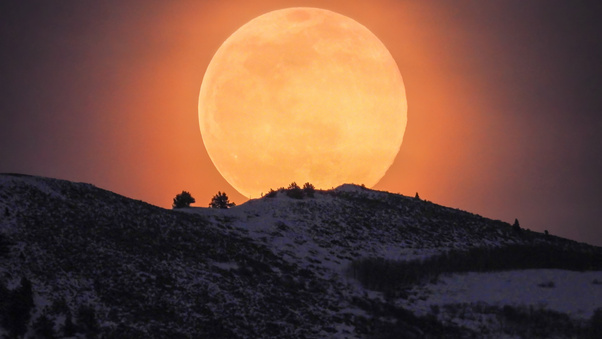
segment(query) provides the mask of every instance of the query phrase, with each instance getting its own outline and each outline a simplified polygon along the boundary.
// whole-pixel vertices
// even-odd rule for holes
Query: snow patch
[[[595,309],[602,307],[602,285],[593,283],[602,279],[602,271],[579,272],[555,269],[532,269],[528,270],[503,271],[503,272],[457,274],[441,277],[437,283],[415,288],[418,295],[414,308],[418,314],[426,314],[432,305],[439,305],[484,302],[491,305],[533,306],[565,313],[574,318],[588,319],[592,316]]]
[[[227,270],[225,271],[232,270],[237,270],[239,267],[237,263],[235,262],[214,262],[213,265],[223,270]]]

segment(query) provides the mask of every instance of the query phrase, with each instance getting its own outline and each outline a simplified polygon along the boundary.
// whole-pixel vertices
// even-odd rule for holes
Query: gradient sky
[[[170,207],[172,198],[184,189],[190,191],[200,206],[206,206],[217,191],[225,191],[237,204],[246,201],[217,172],[204,148],[198,125],[197,104],[199,90],[207,64],[222,42],[240,26],[255,17],[272,10],[298,6],[320,7],[346,15],[368,27],[388,48],[398,65],[405,82],[408,100],[408,124],[401,150],[392,167],[374,188],[412,196],[417,192],[426,200],[512,223],[516,217],[524,227],[602,246],[602,109],[602,4],[598,1],[378,1],[87,1],[66,0],[60,1],[0,1],[0,172],[16,172],[84,182],[163,207]]]

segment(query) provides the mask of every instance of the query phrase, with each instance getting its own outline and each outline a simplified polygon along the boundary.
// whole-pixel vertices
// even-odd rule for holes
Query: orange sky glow
[[[440,10],[416,3],[404,4],[394,1],[365,4],[344,2],[293,2],[269,1],[257,4],[215,2],[205,6],[191,4],[167,5],[157,13],[170,12],[169,16],[161,15],[161,19],[150,34],[174,36],[174,42],[164,38],[157,43],[172,45],[153,56],[145,56],[146,64],[138,65],[149,70],[129,70],[143,76],[127,87],[119,112],[136,112],[117,132],[109,125],[116,139],[132,139],[130,133],[142,137],[152,130],[153,137],[149,140],[139,140],[138,145],[145,145],[139,152],[122,152],[120,162],[141,166],[132,170],[142,176],[142,180],[118,183],[122,189],[139,181],[147,187],[133,187],[128,189],[143,189],[151,202],[167,207],[170,203],[165,193],[169,188],[190,190],[202,206],[218,190],[225,190],[236,203],[243,203],[246,199],[229,186],[216,170],[204,149],[195,114],[196,97],[205,70],[215,51],[228,36],[249,20],[268,11],[291,6],[312,6],[326,8],[348,16],[368,27],[385,45],[395,58],[405,82],[409,105],[407,130],[399,155],[390,170],[375,188],[410,195],[418,192],[427,199],[453,205],[455,201],[448,201],[445,197],[451,193],[456,198],[467,199],[471,196],[486,194],[481,187],[492,188],[500,179],[495,169],[482,171],[499,165],[493,155],[489,158],[480,139],[486,137],[487,128],[495,128],[493,118],[486,114],[489,105],[483,97],[482,88],[470,81],[471,74],[455,74],[463,70],[451,68],[449,59],[442,62],[441,54],[464,62],[460,56],[450,54],[457,49],[451,49],[443,35],[449,28],[449,18]],[[184,63],[189,67],[172,69],[166,66]],[[509,150],[517,145],[498,145]],[[129,98],[131,92],[140,94]],[[455,205],[462,208],[462,200]]]
[[[175,194],[187,189],[197,200],[196,206],[206,206],[217,191],[226,192],[237,205],[247,201],[222,178],[204,148],[197,115],[199,90],[207,66],[220,45],[243,24],[266,12],[289,7],[319,7],[345,15],[364,25],[382,41],[396,61],[404,81],[408,104],[407,125],[401,150],[390,169],[374,188],[412,196],[418,192],[423,199],[509,222],[519,219],[522,226],[602,245],[602,231],[599,223],[593,224],[601,200],[600,162],[588,162],[593,158],[601,158],[597,149],[585,148],[598,140],[599,115],[580,112],[599,112],[596,90],[571,91],[587,74],[579,66],[600,64],[581,52],[596,41],[574,39],[575,22],[591,22],[586,9],[540,8],[547,2],[399,1],[187,1],[64,3],[36,16],[35,8],[23,8],[34,19],[21,18],[17,8],[13,23],[4,19],[4,44],[19,51],[5,59],[6,97],[12,96],[18,111],[33,115],[26,121],[14,116],[2,118],[7,130],[0,138],[0,146],[15,144],[19,135],[31,135],[20,146],[20,155],[0,149],[0,158],[7,159],[0,172],[18,172],[84,182],[169,209]],[[597,88],[599,70],[592,70],[591,88]],[[565,40],[556,40],[564,32],[568,32]]]

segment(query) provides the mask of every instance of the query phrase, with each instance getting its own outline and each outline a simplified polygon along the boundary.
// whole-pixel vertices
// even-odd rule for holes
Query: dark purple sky
[[[168,208],[175,193],[188,189],[203,207],[218,190],[227,192],[238,204],[245,201],[218,173],[204,150],[196,114],[199,89],[205,69],[216,50],[228,36],[247,21],[270,10],[296,6],[322,7],[344,14],[367,26],[389,48],[404,78],[408,99],[408,126],[399,155],[385,177],[374,188],[413,196],[417,191],[424,199],[512,223],[516,217],[524,227],[602,246],[602,113],[602,4],[598,1],[407,1],[377,0],[368,2],[338,1],[102,1],[86,2],[69,0],[61,1],[0,1],[0,172],[17,172],[85,182]]]

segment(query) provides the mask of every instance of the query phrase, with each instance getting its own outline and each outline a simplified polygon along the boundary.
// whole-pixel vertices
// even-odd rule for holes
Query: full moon
[[[384,175],[394,160],[401,145],[407,121],[407,103],[403,81],[396,63],[384,44],[364,26],[348,17],[326,10],[314,8],[290,8],[270,12],[253,19],[234,32],[219,48],[208,66],[201,85],[198,106],[200,128],[206,150],[219,172],[237,191],[249,198],[256,198],[271,188],[287,187],[292,181],[300,185],[310,181],[316,188],[327,189],[345,183],[363,184],[370,187],[376,184]]]

